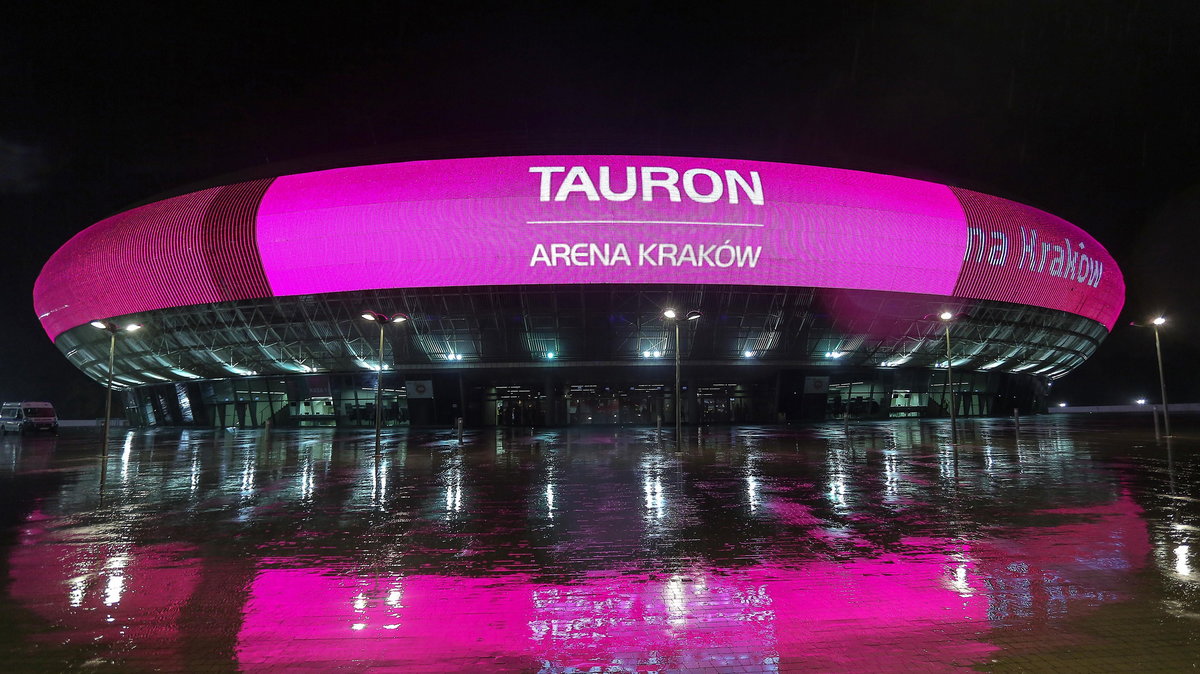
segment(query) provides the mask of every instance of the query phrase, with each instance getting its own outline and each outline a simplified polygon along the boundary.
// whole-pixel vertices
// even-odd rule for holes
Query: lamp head
[[[669,319],[674,319],[677,315],[675,310],[671,308],[667,308],[663,313],[664,316]]]
[[[410,318],[405,314],[401,313],[394,315],[391,319],[391,323],[401,323],[406,321]]]
[[[374,322],[378,322],[380,318],[378,315],[373,312],[365,312],[360,315],[363,319]]]
[[[696,320],[700,318],[702,314],[698,311],[691,311],[685,316],[686,320],[691,321]]]
[[[939,316],[940,320],[947,321],[954,319],[954,314],[948,311],[943,311]]]
[[[95,328],[115,333],[121,331],[132,332],[142,328],[143,324],[134,323],[121,327],[114,323],[101,320],[95,320],[90,322],[90,325]]]
[[[1154,318],[1152,322],[1155,325],[1163,325],[1166,321],[1165,317],[1159,316],[1155,318]]]

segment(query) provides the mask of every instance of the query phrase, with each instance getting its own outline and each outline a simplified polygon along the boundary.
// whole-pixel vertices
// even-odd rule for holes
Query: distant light
[[[846,352],[835,351],[825,352],[825,357],[834,359],[838,359],[844,356]]]
[[[657,358],[661,357],[662,353],[661,351],[655,351],[652,353],[653,357]]]
[[[743,357],[747,358],[751,358],[754,356],[754,352],[749,350],[747,350],[743,352]]]
[[[1141,405],[1145,405],[1147,401],[1143,398],[1135,400],[1136,404]]]
[[[945,311],[940,314],[939,318],[944,321],[948,321],[954,318],[954,316],[950,311]]]
[[[1158,317],[1157,317],[1152,321],[1154,325],[1160,325],[1164,324],[1166,321],[1165,317],[1160,316]]]
[[[651,356],[651,352],[647,350],[642,353],[642,355],[644,358],[648,358]]]
[[[674,309],[668,309],[664,310],[663,315],[667,318],[674,319],[677,315]]]
[[[545,355],[547,359],[554,359],[556,356],[555,352],[549,352]]]
[[[1067,403],[1065,402],[1061,402],[1057,404],[1060,408],[1068,406],[1067,405]]]

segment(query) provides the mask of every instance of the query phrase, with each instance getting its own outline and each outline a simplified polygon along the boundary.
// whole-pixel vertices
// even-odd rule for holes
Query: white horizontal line
[[[542,221],[526,221],[526,224],[644,224],[667,225],[700,225],[746,227],[761,227],[765,225],[758,223],[720,222],[700,221],[664,221],[642,220],[546,220]]]

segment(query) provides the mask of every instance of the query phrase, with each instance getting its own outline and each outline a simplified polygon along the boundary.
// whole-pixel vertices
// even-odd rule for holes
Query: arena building
[[[34,305],[47,334],[71,362],[102,385],[112,379],[131,423],[145,425],[247,426],[374,425],[378,382],[384,423],[496,425],[652,424],[680,415],[684,423],[752,423],[823,419],[847,414],[867,418],[948,415],[952,403],[963,416],[1043,411],[1050,383],[1087,359],[1112,328],[1124,300],[1123,276],[1099,242],[1070,223],[1034,208],[965,189],[893,176],[789,164],[676,156],[497,156],[356,166],[226,184],[150,203],[101,221],[74,237],[50,258],[35,284]],[[98,330],[92,323],[111,328],[140,323],[138,332]]]

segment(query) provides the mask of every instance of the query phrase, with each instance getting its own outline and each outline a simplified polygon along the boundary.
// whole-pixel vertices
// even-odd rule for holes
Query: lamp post
[[[1169,421],[1168,403],[1166,393],[1164,371],[1159,332],[1159,326],[1164,325],[1166,321],[1165,317],[1159,316],[1154,318],[1150,321],[1150,325],[1153,329],[1155,338],[1155,343],[1161,399],[1163,408],[1164,424],[1164,430],[1167,437],[1171,436]],[[1146,324],[1131,322],[1130,325],[1137,327],[1146,327]]]
[[[674,396],[676,436],[676,446],[680,446],[681,438],[681,388],[680,365],[680,353],[679,322],[677,313],[674,309],[668,308],[663,312],[663,316],[674,323],[674,332],[675,340],[674,344],[675,356],[675,383]],[[691,321],[699,319],[702,314],[697,311],[691,311],[684,316],[684,320]]]
[[[948,311],[944,311],[938,316],[945,326],[946,356],[947,384],[949,392],[949,403],[951,434],[952,443],[957,444],[958,440],[956,421],[956,411],[952,369],[951,349],[950,326],[956,315]]]
[[[131,332],[142,328],[141,324],[129,324],[123,327],[109,321],[95,320],[90,323],[93,327],[108,332],[110,336],[110,340],[107,375],[105,416],[102,435],[103,439],[102,451],[106,453],[108,441],[111,415],[111,405],[115,348],[115,340],[118,332]]]
[[[1167,438],[1171,437],[1168,406],[1165,384],[1164,372],[1159,331],[1159,326],[1165,324],[1166,320],[1163,316],[1159,316],[1153,319],[1152,323],[1154,331],[1157,361],[1164,421],[1164,431]]]
[[[388,323],[402,323],[408,320],[409,316],[403,313],[398,313],[390,316],[372,311],[366,311],[361,314],[363,319],[377,323],[379,327],[379,340],[377,356],[379,361],[375,394],[375,440],[376,452],[379,452],[381,445],[382,409],[382,378],[384,367],[384,355],[383,351],[384,343],[384,326]]]

